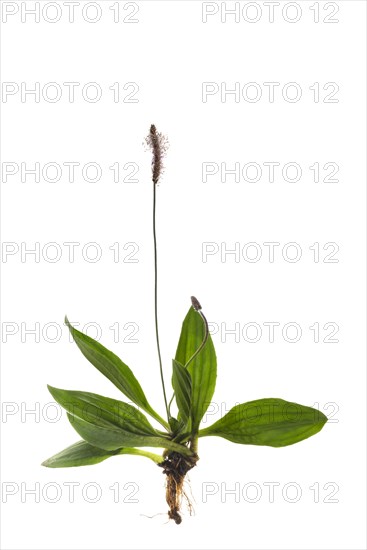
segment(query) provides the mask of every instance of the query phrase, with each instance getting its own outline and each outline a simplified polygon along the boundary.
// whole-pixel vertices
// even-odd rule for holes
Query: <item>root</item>
[[[170,452],[163,462],[162,462],[157,465],[163,468],[163,473],[167,475],[166,490],[166,500],[169,507],[168,513],[169,519],[173,519],[177,525],[183,521],[180,514],[182,499],[183,496],[185,498],[191,515],[192,509],[192,505],[188,497],[183,488],[185,477],[188,471],[194,467],[199,459],[197,455],[190,457],[184,456],[176,452]]]

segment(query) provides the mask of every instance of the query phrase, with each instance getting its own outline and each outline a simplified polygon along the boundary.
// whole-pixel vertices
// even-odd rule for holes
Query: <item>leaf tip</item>
[[[58,390],[54,387],[50,385],[47,385],[47,388],[48,390],[54,398],[56,400],[55,394],[56,394]]]
[[[328,418],[325,414],[320,411],[319,411],[320,413],[319,422],[322,426],[322,427],[328,422]]]
[[[196,312],[202,309],[201,305],[195,296],[191,296],[191,300],[192,306]]]

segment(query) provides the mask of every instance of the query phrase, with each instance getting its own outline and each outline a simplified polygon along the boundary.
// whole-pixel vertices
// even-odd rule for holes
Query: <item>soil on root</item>
[[[188,497],[183,489],[184,480],[187,473],[190,470],[195,466],[199,458],[196,454],[192,457],[188,457],[176,452],[170,452],[166,457],[164,461],[158,464],[158,466],[163,468],[163,473],[167,475],[166,488],[166,500],[169,506],[168,517],[174,520],[176,524],[180,524],[182,521],[180,510],[183,496],[186,500],[191,513],[192,505]]]

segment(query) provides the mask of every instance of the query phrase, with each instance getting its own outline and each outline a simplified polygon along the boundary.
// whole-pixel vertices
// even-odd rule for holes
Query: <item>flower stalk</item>
[[[157,249],[156,216],[156,211],[157,195],[156,191],[158,182],[162,171],[162,158],[165,151],[165,139],[161,134],[157,132],[155,125],[151,125],[149,135],[146,141],[153,151],[152,168],[153,194],[153,236],[154,258],[154,299],[155,325],[156,341],[159,364],[161,381],[165,405],[168,421],[170,420],[170,416],[166,393],[160,347],[158,321],[158,272]]]

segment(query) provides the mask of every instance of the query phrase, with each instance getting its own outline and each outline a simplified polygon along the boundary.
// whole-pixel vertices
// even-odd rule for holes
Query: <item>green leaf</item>
[[[190,418],[192,386],[190,373],[177,361],[173,360],[173,364],[172,385],[175,392],[177,405],[182,419],[186,426]]]
[[[65,321],[75,342],[88,361],[110,380],[120,391],[159,422],[167,428],[169,427],[167,422],[160,417],[152,408],[148,402],[144,393],[138,381],[131,370],[121,359],[98,342],[74,328],[65,316]]]
[[[101,427],[97,425],[81,419],[68,413],[68,417],[70,422],[79,435],[89,443],[102,449],[113,450],[126,446],[147,447],[159,447],[176,451],[185,455],[191,456],[192,452],[186,447],[160,436],[150,436],[127,433],[117,428],[108,427]]]
[[[49,391],[57,402],[72,415],[102,427],[116,427],[123,430],[140,435],[156,435],[156,431],[151,425],[145,416],[137,409],[133,406],[118,400],[87,392],[65,390],[48,386]]]
[[[287,446],[303,440],[319,432],[327,421],[327,417],[318,410],[298,404],[275,398],[265,398],[234,406],[226,415],[211,426],[200,431],[198,437],[209,436],[219,436],[236,443],[277,447]]]
[[[154,429],[143,414],[134,407],[123,402],[87,392],[64,390],[48,386],[50,392],[56,401],[69,413],[68,417],[72,425],[81,437],[91,445],[110,451],[125,447],[158,447],[171,448],[185,454],[189,453],[187,448],[168,440]]]
[[[108,450],[115,450],[125,446],[153,446],[163,447],[160,438],[154,436],[150,436],[142,434],[138,434],[123,430],[118,427],[108,426],[101,426],[95,423],[86,421],[79,417],[69,413],[68,417],[72,426],[82,438],[92,445]]]
[[[192,399],[191,406],[192,428],[193,433],[197,432],[201,420],[210,403],[214,393],[216,380],[217,370],[216,356],[213,343],[209,333],[207,341],[203,348],[189,364],[187,369],[191,376],[192,384]],[[180,364],[185,365],[198,349],[202,343],[205,333],[205,324],[200,314],[191,307],[183,323],[175,358]]]
[[[89,465],[93,465],[101,462],[112,456],[125,454],[146,456],[156,463],[162,462],[162,456],[157,455],[137,449],[127,447],[113,451],[104,450],[93,446],[82,440],[72,445],[43,462],[42,465],[46,467],[54,468],[75,467]]]
[[[119,454],[119,450],[111,451],[107,451],[90,445],[84,441],[79,441],[53,456],[42,463],[43,466],[53,468],[72,467],[97,464],[112,456]]]

